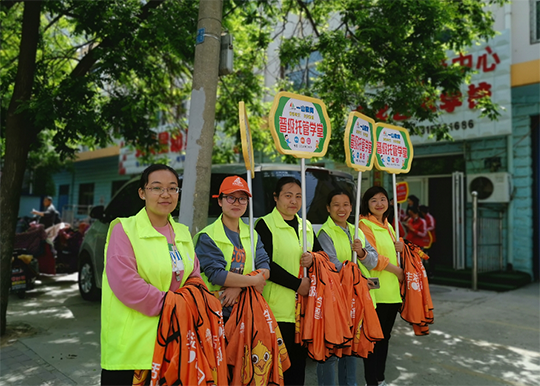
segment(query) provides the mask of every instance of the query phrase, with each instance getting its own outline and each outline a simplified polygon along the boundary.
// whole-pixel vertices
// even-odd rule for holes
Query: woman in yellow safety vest
[[[357,253],[360,268],[364,277],[370,278],[369,270],[374,269],[377,265],[378,260],[376,251],[365,239],[363,232],[359,228],[358,239],[354,239],[355,227],[347,221],[352,211],[352,199],[350,193],[339,188],[334,190],[328,195],[326,208],[329,213],[329,217],[319,231],[317,236],[321,246],[339,272],[341,269],[343,262],[352,260],[353,251]],[[338,385],[356,386],[356,364],[357,358],[353,356],[344,356],[338,359],[336,356],[332,356],[323,363],[317,363],[318,386],[331,386],[336,385],[335,378],[335,372],[336,362],[338,362]]]
[[[219,218],[196,235],[194,240],[196,253],[200,261],[202,272],[202,277],[212,292],[219,291],[218,295],[222,303],[224,320],[228,320],[233,306],[243,287],[253,286],[257,290],[262,293],[269,274],[269,262],[268,256],[256,232],[254,232],[255,260],[255,269],[262,269],[260,274],[253,276],[245,276],[252,271],[252,256],[249,226],[240,219],[246,212],[248,202],[251,195],[246,181],[238,176],[229,176],[224,179],[219,190],[218,203],[222,209],[222,213]]]
[[[375,343],[374,350],[364,361],[364,372],[367,385],[372,386],[387,386],[384,375],[390,336],[398,312],[401,306],[400,283],[403,279],[403,271],[399,266],[397,259],[397,252],[403,252],[403,243],[396,239],[394,230],[387,220],[389,212],[389,201],[387,191],[381,187],[375,186],[368,189],[362,197],[360,227],[369,243],[377,250],[379,261],[377,270],[370,270],[370,276],[379,278],[380,288],[374,290],[377,304],[376,309],[384,336],[384,339]],[[379,270],[384,263],[380,262],[387,262],[385,270]]]
[[[289,369],[284,372],[284,385],[304,385],[307,349],[295,343],[295,303],[296,293],[302,296],[308,295],[310,284],[309,278],[305,277],[301,279],[298,276],[301,267],[308,267],[312,266],[313,258],[309,252],[303,253],[303,233],[302,222],[297,213],[301,209],[302,198],[300,181],[293,177],[282,177],[277,183],[273,195],[276,205],[272,212],[257,220],[256,229],[270,258],[271,279],[267,281],[263,294],[277,321],[288,352],[291,365]],[[307,243],[307,251],[322,251],[309,221],[306,221]]]
[[[155,164],[145,169],[141,175],[138,192],[139,196],[145,203],[145,207],[135,215],[127,218],[117,218],[111,222],[107,236],[103,278],[101,321],[101,364],[102,368],[101,385],[119,385],[144,384],[144,379],[149,379],[148,372],[152,367],[152,360],[160,313],[165,295],[169,290],[174,291],[183,286],[189,276],[199,276],[199,263],[195,255],[190,233],[187,227],[174,221],[170,214],[177,206],[180,191],[178,174],[170,166]]]

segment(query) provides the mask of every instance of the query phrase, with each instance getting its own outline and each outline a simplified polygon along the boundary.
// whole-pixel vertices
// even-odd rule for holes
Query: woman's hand
[[[313,257],[311,253],[309,252],[304,252],[301,257],[301,266],[308,268],[311,267],[311,266],[313,262]]]
[[[299,295],[303,296],[307,296],[309,293],[310,284],[310,280],[308,277],[304,277],[303,276],[301,285],[298,287],[297,292]]]
[[[392,264],[388,264],[388,266],[384,269],[387,271],[396,275],[400,283],[404,280],[404,273],[402,268]]]
[[[368,279],[367,278],[367,283],[368,289],[376,289],[375,283],[372,280]]]
[[[360,239],[355,239],[353,243],[352,244],[352,249],[357,255],[359,259],[361,259],[365,258],[367,254],[363,248],[362,243]]]
[[[221,301],[223,307],[233,306],[242,290],[242,288],[238,287],[229,287],[225,289],[220,297],[220,301]]]
[[[256,290],[262,294],[264,287],[266,283],[266,278],[265,280],[264,272],[261,271],[261,272],[254,276],[252,276],[253,280],[253,284],[252,285],[255,289]]]
[[[402,253],[403,252],[404,246],[403,242],[399,241],[395,241],[394,244],[396,252]]]

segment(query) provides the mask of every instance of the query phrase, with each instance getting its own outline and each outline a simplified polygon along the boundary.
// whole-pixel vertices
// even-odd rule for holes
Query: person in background
[[[362,231],[358,230],[359,239],[354,239],[355,227],[347,221],[352,211],[352,198],[349,193],[341,189],[335,189],[328,195],[326,208],[329,214],[328,220],[324,223],[317,236],[322,247],[338,271],[340,271],[344,261],[351,261],[353,252],[357,253],[358,262],[363,275],[369,278],[369,271],[377,266],[378,259],[377,252],[367,241]],[[358,359],[353,356],[344,356],[338,359],[336,356],[332,356],[323,363],[317,363],[318,386],[335,386],[336,361],[338,368],[338,377],[339,385],[345,385],[352,386],[356,385],[356,363]]]
[[[311,253],[307,252],[303,253],[303,235],[302,221],[297,214],[301,207],[302,200],[301,185],[300,181],[293,177],[282,177],[277,182],[273,195],[276,206],[272,212],[258,219],[255,227],[270,258],[271,280],[267,281],[263,294],[277,321],[288,352],[291,365],[289,369],[284,372],[284,385],[304,385],[307,350],[299,344],[295,343],[295,305],[296,293],[301,296],[307,296],[310,288],[310,281],[308,277],[298,278],[300,267],[311,267],[313,260]],[[317,252],[323,250],[315,236],[310,222],[306,220],[307,244],[307,250]]]
[[[403,252],[403,243],[395,238],[395,232],[387,220],[389,209],[388,193],[381,187],[375,186],[368,189],[362,197],[360,227],[369,243],[375,248],[378,254],[379,264],[385,259],[388,265],[385,270],[370,270],[371,277],[379,277],[380,288],[374,290],[376,301],[376,310],[384,337],[384,339],[375,343],[374,350],[364,361],[364,373],[367,386],[386,386],[385,377],[385,369],[389,346],[389,342],[397,314],[401,306],[400,282],[403,281],[403,270],[399,266],[397,258],[397,252]]]
[[[201,264],[202,276],[211,292],[219,291],[218,295],[222,303],[224,320],[227,321],[231,313],[233,306],[243,287],[254,286],[256,290],[262,293],[270,272],[269,260],[268,255],[257,233],[254,231],[255,259],[255,268],[263,271],[255,276],[244,276],[252,271],[252,256],[249,226],[240,219],[246,211],[251,194],[245,180],[238,176],[229,176],[224,179],[219,189],[218,204],[222,209],[222,213],[216,221],[205,228],[195,236],[195,251]]]
[[[106,240],[101,311],[101,385],[131,385],[137,382],[149,382],[150,378],[148,374],[152,367],[152,359],[156,340],[159,317],[166,292],[178,290],[190,276],[200,276],[198,260],[195,253],[190,233],[187,227],[174,221],[170,214],[177,206],[180,192],[178,174],[167,165],[155,164],[146,168],[141,175],[138,192],[140,199],[145,201],[145,206],[136,215],[126,218],[117,218],[111,222]]]
[[[52,196],[46,196],[43,200],[43,205],[45,209],[44,211],[38,211],[34,209],[31,213],[35,215],[40,216],[39,223],[44,225],[45,230],[46,229],[56,224],[60,223],[60,217],[59,213],[54,206],[52,202]]]
[[[436,232],[435,230],[436,226],[436,222],[434,217],[429,211],[428,207],[424,205],[419,206],[420,213],[423,217],[426,222],[426,229],[428,233],[431,237],[431,244],[429,248],[425,248],[430,257],[428,261],[424,260],[424,262],[427,266],[427,273],[429,278],[434,277],[435,273],[435,265],[436,259],[435,261],[433,256],[429,253],[433,245],[436,241]]]
[[[427,235],[427,227],[426,222],[420,215],[420,210],[416,207],[412,207],[408,209],[409,219],[406,224],[407,232],[406,239],[423,248],[426,245],[425,238]]]
[[[393,198],[391,198],[389,204],[389,212],[387,220],[394,227],[395,227],[394,204]],[[406,231],[401,220],[398,221],[399,229],[399,236],[401,237],[405,237],[406,233]],[[399,218],[401,219],[406,217],[405,212],[401,208],[401,204],[398,203],[398,213],[400,213],[400,217]]]
[[[418,208],[419,206],[419,199],[417,196],[413,195],[409,195],[407,199],[407,207],[403,214],[399,214],[404,216],[400,219],[403,223],[407,223],[410,217],[408,212],[410,208]]]

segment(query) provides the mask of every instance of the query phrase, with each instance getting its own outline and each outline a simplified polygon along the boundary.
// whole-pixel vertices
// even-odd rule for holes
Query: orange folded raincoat
[[[402,266],[405,278],[401,285],[402,308],[400,312],[403,319],[412,325],[415,335],[425,335],[429,334],[429,328],[428,324],[432,324],[434,320],[433,309],[433,305],[430,293],[428,279],[421,260],[425,255],[419,247],[406,239],[404,242],[404,250],[402,254]]]
[[[200,277],[191,277],[186,281],[185,285],[176,292],[169,291],[166,295],[159,323],[151,370],[151,385],[227,385],[227,368],[225,358],[225,345],[223,320],[220,301],[210,293]]]
[[[350,261],[345,261],[340,272],[341,283],[344,289],[346,304],[350,305],[350,315],[353,327],[354,338],[351,346],[347,348],[343,349],[343,355],[352,355],[366,358],[373,350],[376,341],[382,340],[384,337],[380,324],[367,284],[367,279],[362,275],[361,271],[357,265]]]
[[[324,252],[312,252],[313,258],[313,264],[307,272],[310,279],[310,287],[308,296],[301,296],[297,295],[296,310],[295,342],[307,347],[309,356],[314,360],[323,361],[333,355],[341,357],[343,348],[350,347],[353,339],[352,324],[349,305],[346,301],[345,293],[340,281],[340,275],[330,261],[328,255]],[[303,277],[303,268],[301,268],[300,277]]]
[[[229,380],[231,385],[254,385],[258,386],[271,385],[284,385],[283,372],[290,367],[289,357],[278,326],[273,314],[263,296],[252,287],[247,287],[240,295],[225,326],[227,349],[227,362],[229,369]],[[248,275],[256,275],[260,271],[254,271]]]

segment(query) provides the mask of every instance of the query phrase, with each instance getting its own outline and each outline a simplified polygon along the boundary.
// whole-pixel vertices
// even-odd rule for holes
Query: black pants
[[[102,369],[101,378],[101,386],[133,386],[134,370],[108,370]],[[149,372],[145,381],[145,385],[150,385],[151,376],[151,372]]]
[[[305,377],[305,371],[307,355],[307,349],[299,344],[295,344],[295,323],[282,322],[278,322],[279,327],[288,353],[291,364],[290,368],[284,372],[284,386],[293,386],[304,385]]]
[[[376,310],[384,337],[384,339],[375,343],[373,352],[368,357],[363,359],[364,363],[364,374],[367,385],[372,386],[377,386],[379,381],[380,382],[384,380],[385,366],[388,353],[389,341],[391,336],[391,332],[398,312],[401,306],[401,303],[395,303],[391,304],[383,303],[377,303],[377,307]]]

